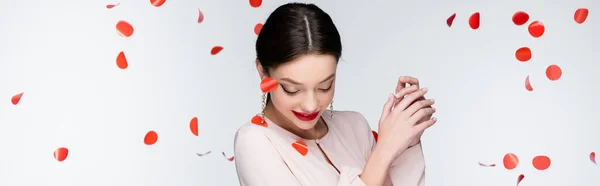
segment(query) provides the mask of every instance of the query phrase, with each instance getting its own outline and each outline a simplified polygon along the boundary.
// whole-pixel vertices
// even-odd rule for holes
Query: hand
[[[416,78],[408,76],[403,76],[398,79],[398,83],[395,91],[395,95],[399,95],[398,94],[402,89],[406,88],[406,84],[417,86],[417,88],[421,88],[419,86],[419,80]],[[409,147],[412,147],[417,145],[420,143],[420,139],[423,133],[424,132],[420,132],[410,144]],[[431,119],[432,115],[428,115],[416,123],[420,123],[428,120]],[[400,97],[396,97],[396,99],[394,102],[394,107],[404,98]],[[425,100],[425,97],[420,97],[417,101]]]
[[[434,113],[436,109],[429,107],[434,104],[433,100],[420,100],[428,90],[424,89],[419,89],[415,84],[409,87],[401,89],[397,96],[391,94],[383,109],[381,117],[379,121],[379,134],[378,145],[380,145],[387,149],[388,147],[392,152],[387,157],[393,158],[407,149],[417,136],[436,122],[436,118],[433,118],[420,122],[424,118]],[[397,97],[404,98],[394,107],[395,102],[397,101]]]

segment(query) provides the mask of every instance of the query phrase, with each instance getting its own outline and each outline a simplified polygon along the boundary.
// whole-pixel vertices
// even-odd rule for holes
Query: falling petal
[[[515,154],[511,153],[508,153],[504,156],[503,161],[504,167],[509,170],[511,170],[517,167],[519,163],[519,159],[518,158]]]
[[[375,142],[379,141],[378,140],[378,133],[377,132],[373,130],[372,133],[374,137]]]
[[[540,155],[533,158],[532,163],[535,169],[536,168],[538,170],[544,170],[548,169],[551,164],[551,159],[548,157],[544,155]]]
[[[14,105],[17,105],[20,101],[24,93],[24,92],[14,95],[11,99],[11,103]]]
[[[254,30],[255,34],[258,35],[259,35],[261,30],[262,30],[263,24],[259,23],[255,25]]]
[[[530,82],[530,78],[528,75],[525,81],[525,86],[526,90],[531,91],[533,91],[533,88]]]
[[[60,147],[55,150],[53,154],[55,159],[60,162],[64,161],[67,158],[69,151],[68,149],[64,147]]]
[[[302,156],[305,156],[308,152],[308,147],[305,142],[301,141],[297,141],[293,143],[292,142],[292,147],[298,151]]]
[[[528,14],[527,13],[522,11],[518,11],[513,15],[512,20],[515,25],[519,26],[523,25],[528,22],[529,18],[530,18]]]
[[[106,5],[106,7],[107,9],[111,9],[119,5],[121,3],[116,3],[118,4],[110,4]]]
[[[268,127],[268,123],[265,121],[263,121],[262,117],[259,115],[254,116],[251,120],[251,123],[264,127]]]
[[[450,27],[451,27],[456,16],[456,13],[453,14],[449,17],[447,18],[446,22],[449,28]]]
[[[497,165],[495,164],[486,164],[479,162],[479,165],[483,167],[494,167]]]
[[[202,23],[204,19],[204,15],[200,9],[198,9],[198,16],[197,23]]]
[[[191,119],[189,126],[192,133],[193,134],[196,136],[199,136],[198,127],[199,127],[198,124],[198,119],[199,118],[195,117]]]
[[[261,6],[262,4],[262,0],[249,0],[250,5],[255,8],[257,8]]]
[[[128,68],[128,63],[125,55],[123,51],[121,51],[118,55],[116,59],[116,63],[117,65],[120,69],[124,69]]]
[[[129,37],[133,34],[134,30],[133,26],[129,23],[125,21],[121,20],[116,24],[116,28],[119,35],[123,37]]]
[[[222,154],[227,160],[231,162],[234,161],[234,156],[230,157],[227,157],[225,153],[223,151]]]
[[[517,60],[521,62],[525,62],[529,61],[532,57],[532,53],[530,48],[528,47],[522,47],[516,50],[518,51],[515,52],[515,56]]]
[[[214,46],[211,50],[211,55],[215,55],[219,53],[223,50],[223,47],[219,46]]]
[[[157,142],[158,138],[158,134],[154,131],[151,131],[147,132],[147,133],[144,138],[144,144],[149,145],[153,145]]]
[[[517,181],[517,185],[519,185],[524,178],[525,176],[522,174],[521,173],[518,177]]]
[[[591,152],[589,156],[591,161],[595,164],[597,164],[596,160],[596,156],[595,152]]]
[[[470,27],[474,30],[477,30],[480,26],[480,14],[479,12],[475,12],[475,13],[471,15],[469,19],[469,23]]]
[[[205,156],[211,153],[211,151],[207,151],[209,152],[201,153],[197,153],[197,156],[201,156],[199,157]]]
[[[159,7],[163,5],[166,1],[167,0],[150,0],[151,4],[156,7]]]
[[[551,65],[547,67],[546,71],[546,75],[549,80],[554,81],[555,81],[561,78],[562,74],[562,71],[560,67],[556,65]]]
[[[539,21],[534,21],[529,25],[528,30],[531,36],[535,37],[533,38],[538,38],[542,36],[545,32],[545,27],[543,23]]]
[[[585,22],[587,18],[589,12],[587,8],[581,8],[577,9],[574,15],[574,19],[576,23],[581,24]]]
[[[268,77],[267,78],[263,78],[262,82],[261,80],[260,88],[263,93],[265,93],[273,91],[278,87],[278,83],[275,79]]]

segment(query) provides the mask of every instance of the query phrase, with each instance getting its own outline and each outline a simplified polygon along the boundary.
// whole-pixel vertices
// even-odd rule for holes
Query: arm
[[[234,145],[235,153],[235,163],[239,181],[241,186],[301,186],[297,179],[290,170],[263,130],[251,126],[249,127],[244,127],[236,133]]]

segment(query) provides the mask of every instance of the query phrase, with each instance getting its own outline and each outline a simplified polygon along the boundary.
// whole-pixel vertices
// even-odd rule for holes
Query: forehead
[[[337,65],[337,61],[335,57],[330,55],[320,55],[312,54],[310,55],[304,55],[300,57],[293,61],[285,63],[280,65],[276,68],[271,71],[271,75],[275,77],[280,78],[285,77],[293,79],[300,82],[307,82],[320,81],[325,78],[336,72]]]

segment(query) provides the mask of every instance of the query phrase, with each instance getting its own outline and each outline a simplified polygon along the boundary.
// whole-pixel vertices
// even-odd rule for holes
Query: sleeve
[[[383,184],[386,186],[424,186],[425,171],[424,158],[422,151],[421,145],[420,144],[410,148],[405,151],[393,161],[388,170],[388,177]],[[376,144],[376,141],[372,131],[366,119],[363,115],[359,113],[360,117],[367,129],[365,131],[367,134],[370,147],[368,147],[369,151],[366,157],[368,159],[372,151]]]
[[[301,185],[286,164],[272,142],[267,136],[263,130],[249,126],[240,129],[237,133],[234,141],[235,165],[240,185],[245,186],[299,186]]]

